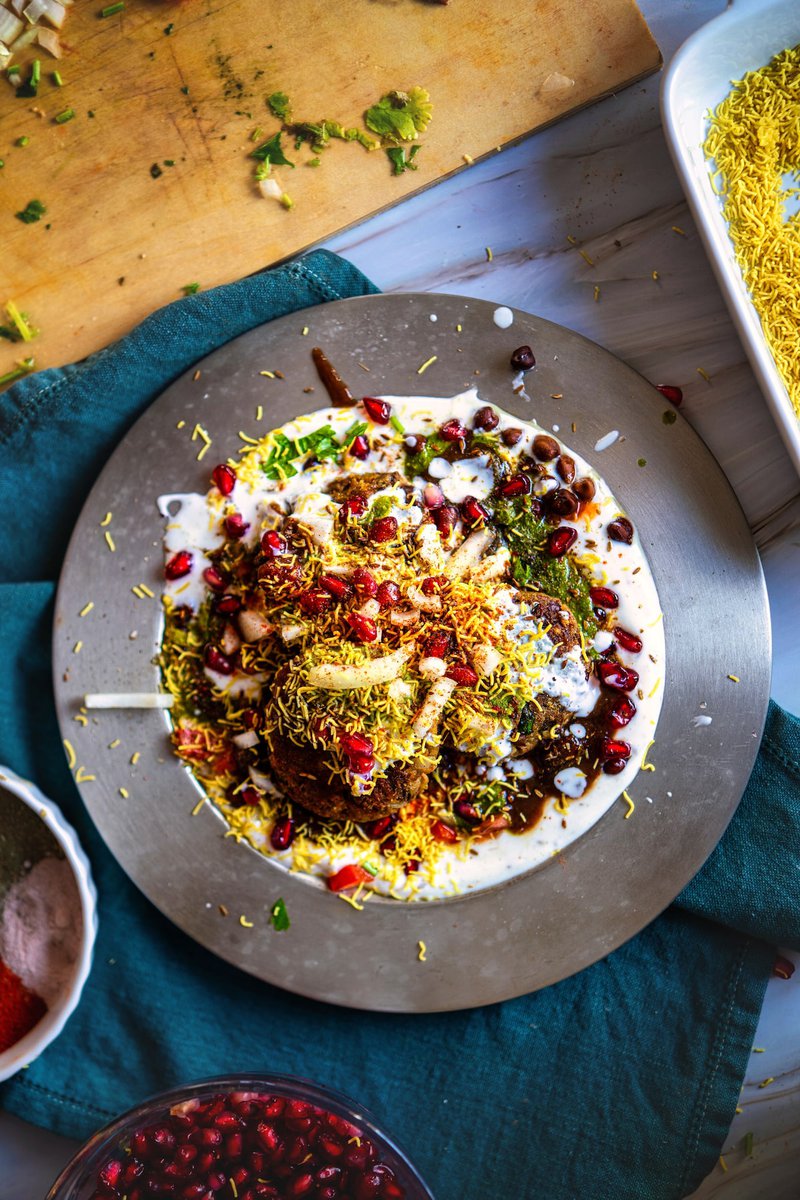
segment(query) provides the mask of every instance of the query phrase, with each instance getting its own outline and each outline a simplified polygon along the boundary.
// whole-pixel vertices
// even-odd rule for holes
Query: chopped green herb
[[[279,431],[274,436],[274,444],[262,466],[263,473],[271,480],[283,479],[295,476],[298,472],[293,463],[311,452],[318,461],[335,458],[342,452],[344,446],[335,440],[335,432],[329,424],[309,434],[292,441]]]
[[[751,1132],[747,1132],[742,1140],[744,1153],[747,1157],[753,1157],[754,1139],[754,1134]]]
[[[314,168],[319,166],[321,161],[319,157],[317,156],[306,162],[306,166]]]
[[[409,170],[417,170],[417,166],[413,161],[420,148],[420,144],[416,144],[410,148],[410,150],[407,157],[405,148],[401,146],[394,146],[386,149],[386,153],[393,165],[393,175],[400,175]]]
[[[54,118],[56,124],[63,124],[73,119],[76,115],[74,109],[68,108]]]
[[[0,169],[2,169],[3,168],[5,164],[3,159],[0,158]]]
[[[8,301],[5,307],[5,311],[13,325],[16,335],[9,340],[21,340],[26,342],[30,341],[37,335],[38,331],[31,325],[27,314],[21,313],[13,301]]]
[[[280,204],[287,210],[291,210],[294,206],[294,202],[292,198],[285,191],[280,197]]]
[[[365,123],[369,129],[390,141],[412,141],[417,139],[419,133],[424,131],[431,119],[432,111],[429,94],[425,89],[414,87],[408,92],[393,91],[382,97],[380,101],[368,109],[365,114]]]
[[[189,93],[189,86],[187,85],[183,85],[180,90],[184,95],[188,95]]]
[[[118,0],[118,2],[106,7],[102,9],[100,14],[101,18],[107,18],[126,9],[124,0]]]
[[[404,427],[397,417],[393,414],[390,418],[390,423],[397,433],[401,435],[405,435],[405,429]]]
[[[170,22],[163,30],[165,36],[170,36],[174,29],[174,23]]]
[[[290,929],[290,920],[285,902],[282,898],[279,898],[272,907],[270,913],[270,922],[276,931],[281,932]]]
[[[150,168],[150,173],[152,178],[155,179],[159,178],[163,173],[161,168],[158,163],[153,163]]]
[[[52,72],[52,79],[55,86],[59,87],[59,88],[63,86],[63,80],[58,70]]]
[[[677,413],[673,410],[665,410],[662,415],[662,422],[666,425],[670,425],[675,423],[677,419]]]
[[[371,526],[374,522],[382,519],[390,514],[395,502],[391,496],[379,496],[371,502],[370,506],[363,519],[365,526]]]
[[[183,285],[181,289],[185,296],[195,295],[200,289],[201,285],[197,282],[193,282],[186,285]]]
[[[250,157],[255,158],[266,165],[268,175],[270,166],[286,165],[293,167],[293,163],[287,159],[281,147],[281,132],[277,132],[274,136],[251,152]]]
[[[36,97],[38,93],[38,87],[41,77],[41,65],[40,60],[36,59],[32,64],[31,71],[28,81],[17,88],[16,93],[17,97],[23,98]]]
[[[406,467],[407,477],[413,479],[416,475],[425,475],[432,459],[442,454],[451,444],[435,433],[429,435],[423,447],[415,453],[407,452]]]
[[[175,160],[169,159],[171,160],[164,160],[164,166],[169,167],[173,167],[175,164]]]
[[[39,221],[46,212],[46,206],[39,200],[34,199],[29,201],[24,210],[16,213],[16,217],[25,224],[31,224]]]
[[[336,139],[348,141],[357,141],[369,151],[378,147],[378,142],[362,131],[355,128],[346,128],[336,121],[324,120],[319,122],[308,122],[292,123],[290,130],[295,136],[295,149],[299,149],[304,141],[309,142],[314,152],[318,153],[326,149],[330,144],[331,139]]]
[[[27,146],[30,142],[30,137],[24,135],[17,138],[15,144],[19,147],[23,147]]]
[[[289,98],[285,93],[278,91],[267,97],[267,104],[270,110],[277,119],[286,122],[289,118],[290,109]]]
[[[35,367],[35,360],[32,356],[20,361],[16,368],[0,377],[0,386],[13,382],[18,379],[31,372]]]
[[[88,110],[87,114],[88,118],[93,119],[95,116],[95,112],[92,110]]]
[[[645,466],[646,464],[646,459],[642,458],[637,459],[637,464],[640,468]]]
[[[374,877],[378,875],[378,869],[376,865],[369,861],[365,861],[360,864],[366,872]]]
[[[358,421],[353,422],[343,435],[341,445],[345,448],[349,448],[354,440],[368,430],[368,422]]]

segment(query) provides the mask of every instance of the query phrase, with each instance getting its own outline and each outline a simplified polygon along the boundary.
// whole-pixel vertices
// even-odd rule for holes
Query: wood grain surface
[[[542,0],[526,5],[502,4],[497,0],[455,0],[448,5],[411,0],[342,0],[336,5],[300,0],[284,5],[257,0],[128,0],[123,13],[102,19],[100,0],[76,0],[65,29],[66,55],[58,65],[42,54],[42,82],[36,99],[20,99],[0,81],[0,247],[0,304],[12,299],[42,332],[24,352],[35,354],[37,368],[77,360],[122,335],[150,311],[180,297],[182,286],[197,281],[204,289],[245,275],[286,257],[464,167],[466,155],[475,160],[657,68],[659,51],[632,0]],[[307,145],[295,153],[290,134],[282,140],[296,166],[279,168],[276,176],[295,202],[291,211],[259,195],[253,180],[252,135],[260,126],[264,139],[280,128],[265,101],[277,89],[290,95],[294,118],[363,126],[363,111],[389,90],[427,87],[434,105],[434,118],[423,136],[417,171],[394,176],[385,153],[338,141],[325,151],[316,170],[305,165],[313,156]],[[13,215],[34,197],[47,205],[46,216],[26,226]],[[0,375],[21,355],[20,347],[0,341]],[[70,106],[77,116],[62,125],[53,119]],[[57,65],[66,86],[56,88],[49,73]]]

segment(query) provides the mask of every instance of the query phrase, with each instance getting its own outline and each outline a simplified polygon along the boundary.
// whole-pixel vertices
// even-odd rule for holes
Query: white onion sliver
[[[58,33],[54,30],[41,27],[37,29],[37,40],[40,46],[51,54],[51,56],[57,59],[62,58],[62,50]]]
[[[271,198],[280,199],[282,194],[282,190],[280,186],[274,178],[270,177],[258,181],[258,186],[261,193],[265,198]]]
[[[0,8],[0,42],[8,44],[13,43],[20,33],[23,28],[23,23],[15,15],[4,8]]]

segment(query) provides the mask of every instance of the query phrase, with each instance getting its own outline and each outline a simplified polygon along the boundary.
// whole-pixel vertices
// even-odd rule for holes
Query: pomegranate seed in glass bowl
[[[253,1192],[280,1200],[301,1195],[317,1196],[323,1187],[335,1185],[334,1196],[371,1196],[378,1200],[433,1200],[432,1194],[398,1142],[359,1104],[339,1093],[298,1077],[256,1074],[242,1077],[221,1077],[186,1085],[149,1098],[93,1135],[58,1176],[45,1200],[96,1200],[117,1195],[139,1200],[157,1193],[164,1176],[180,1178],[182,1188],[174,1195],[204,1197],[225,1188],[225,1194],[246,1194],[250,1183],[275,1190]]]

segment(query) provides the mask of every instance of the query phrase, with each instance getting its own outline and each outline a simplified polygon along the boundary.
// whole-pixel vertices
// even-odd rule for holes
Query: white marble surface
[[[800,487],[757,388],[695,232],[661,135],[656,76],[482,163],[329,243],[372,277],[385,290],[443,291],[479,296],[524,308],[580,331],[619,355],[655,382],[679,383],[686,394],[683,411],[722,463],[748,517],[763,556],[774,623],[773,696],[787,708],[800,713],[800,641],[794,628],[800,593]],[[800,969],[792,981],[771,981],[753,1053],[742,1095],[742,1112],[735,1120],[725,1147],[726,1172],[718,1165],[694,1196],[694,1200],[796,1200],[800,1195]],[[0,1197],[4,1200],[40,1200],[73,1144],[0,1113]],[[724,8],[724,0],[643,0],[641,5],[667,61],[686,36]],[[591,269],[566,239],[576,237],[595,264]],[[747,1131],[754,1134],[753,1158],[746,1157],[740,1143]],[[696,372],[700,366],[712,377],[709,384]],[[770,1076],[776,1081],[763,1089],[757,1085]]]

